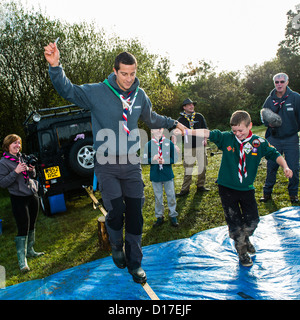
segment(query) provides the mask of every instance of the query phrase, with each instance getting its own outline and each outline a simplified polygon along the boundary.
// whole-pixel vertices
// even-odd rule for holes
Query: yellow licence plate
[[[53,166],[55,167],[51,167],[44,169],[44,172],[46,180],[48,180],[60,177],[61,176],[59,168],[59,166]]]

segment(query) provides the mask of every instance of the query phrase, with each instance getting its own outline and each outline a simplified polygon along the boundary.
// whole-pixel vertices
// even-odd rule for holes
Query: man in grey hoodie
[[[116,57],[112,74],[102,83],[78,85],[72,84],[65,74],[59,60],[60,56],[56,43],[50,43],[45,48],[45,58],[50,63],[49,72],[53,84],[58,93],[64,98],[81,107],[91,110],[94,145],[96,152],[95,171],[105,208],[108,212],[106,219],[106,225],[111,244],[113,261],[120,268],[127,267],[135,282],[143,284],[147,280],[145,271],[141,268],[142,254],[141,243],[143,222],[142,211],[144,200],[144,188],[140,163],[136,155],[139,145],[138,120],[144,121],[151,129],[160,128],[172,128],[175,124],[178,129],[184,131],[184,126],[172,119],[156,114],[152,109],[152,105],[147,95],[139,86],[139,81],[136,76],[137,68],[137,62],[134,56],[126,51]],[[125,217],[125,253],[123,249],[123,225]]]

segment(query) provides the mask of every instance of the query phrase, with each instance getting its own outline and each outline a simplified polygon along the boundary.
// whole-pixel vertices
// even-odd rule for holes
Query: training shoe
[[[171,221],[171,225],[175,227],[178,227],[179,225],[176,217],[173,217],[169,220]]]
[[[180,191],[182,192],[176,194],[176,197],[182,197],[190,193],[188,192],[190,191],[183,191],[185,192]]]
[[[248,253],[242,253],[244,254],[239,254],[239,260],[242,265],[246,267],[249,267],[253,265],[253,262],[251,258]]]
[[[291,203],[298,203],[299,201],[298,196],[290,196],[290,199]]]
[[[113,261],[118,268],[123,269],[126,267],[126,259],[125,254],[123,249],[119,250],[115,248],[112,248],[112,255]]]
[[[255,248],[251,242],[250,242],[249,238],[246,238],[246,242],[247,252],[251,254],[255,254],[256,252]]]
[[[208,192],[211,190],[203,186],[200,187],[197,187],[197,192]]]
[[[264,202],[264,203],[271,199],[271,194],[264,194],[259,200],[259,202]]]
[[[153,225],[153,227],[157,227],[163,224],[164,222],[164,217],[159,217],[159,219],[158,217],[156,221]]]
[[[140,267],[139,267],[135,269],[129,269],[128,267],[128,272],[132,275],[134,282],[142,284],[146,282],[147,281],[147,277],[145,271]]]

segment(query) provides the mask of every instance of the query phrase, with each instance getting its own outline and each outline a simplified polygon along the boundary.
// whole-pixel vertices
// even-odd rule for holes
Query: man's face
[[[246,126],[244,121],[242,121],[239,125],[231,127],[232,131],[237,138],[241,141],[242,141],[248,137],[249,133],[252,128],[252,121],[249,126]]]
[[[288,85],[288,81],[286,81],[284,77],[278,77],[280,78],[276,78],[274,82],[275,88],[278,93],[283,95],[286,91],[287,85]]]
[[[122,91],[126,91],[130,89],[135,80],[137,68],[135,64],[131,65],[127,65],[120,63],[120,68],[117,72],[115,68],[113,69],[116,76],[116,81],[118,85]]]
[[[184,106],[183,107],[184,111],[188,114],[192,114],[194,111],[194,104],[190,103],[192,104],[188,104]]]

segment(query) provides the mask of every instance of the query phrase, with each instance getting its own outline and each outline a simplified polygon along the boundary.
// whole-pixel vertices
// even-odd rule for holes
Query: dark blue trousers
[[[127,264],[130,269],[140,268],[143,255],[141,244],[143,224],[142,208],[144,203],[144,184],[142,178],[142,171],[140,163],[132,164],[127,160],[127,156],[124,158],[116,157],[117,163],[113,164],[108,163],[100,165],[96,160],[95,165],[95,173],[97,177],[99,185],[99,191],[101,192],[104,205],[108,213],[106,217],[106,226],[112,248],[119,250],[123,249],[123,227],[125,221],[125,249]]]
[[[293,177],[289,180],[288,189],[290,196],[298,196],[299,178],[299,139],[298,134],[290,137],[282,139],[283,138],[275,138],[272,136],[268,137],[268,141],[284,156],[287,163],[289,167],[293,172]],[[267,163],[267,174],[265,184],[263,190],[264,194],[271,194],[274,186],[276,182],[276,176],[279,166],[275,161],[269,160]]]

